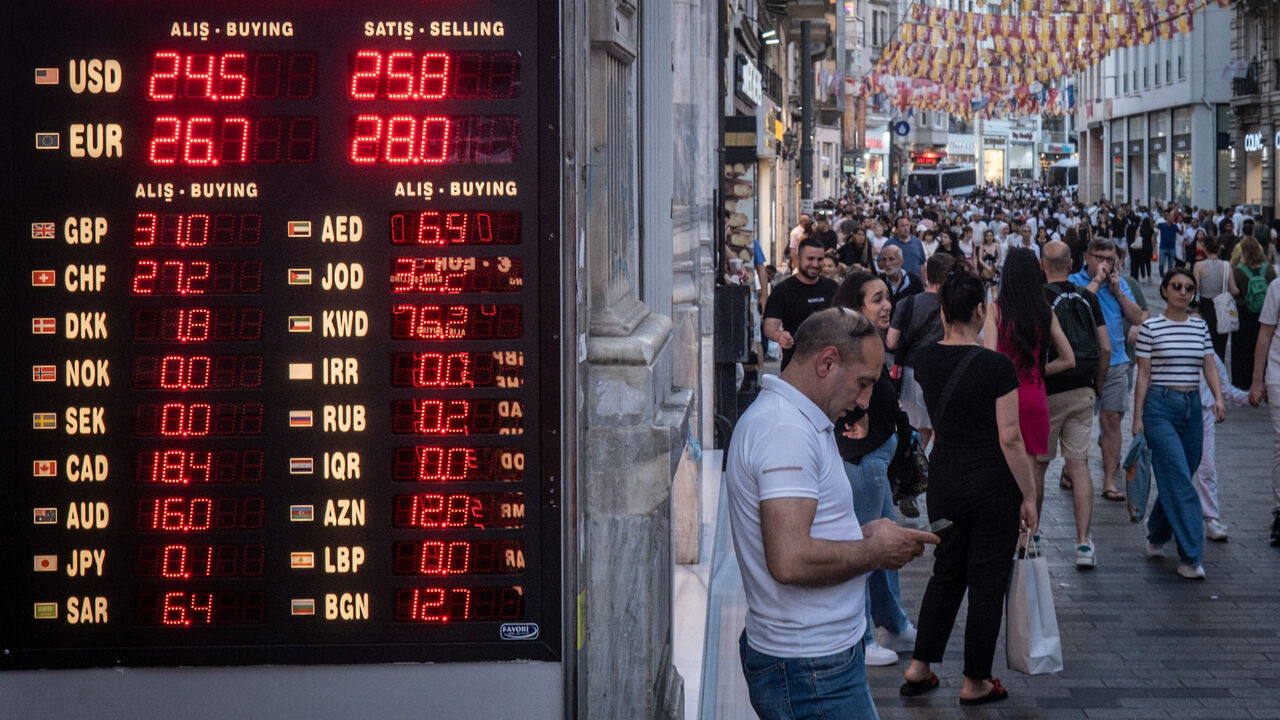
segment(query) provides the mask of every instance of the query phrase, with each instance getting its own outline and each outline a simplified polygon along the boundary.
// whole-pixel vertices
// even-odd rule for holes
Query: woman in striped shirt
[[[1199,386],[1202,370],[1214,397],[1213,409],[1217,422],[1225,420],[1225,409],[1217,367],[1213,361],[1214,349],[1205,320],[1189,316],[1187,311],[1196,294],[1196,284],[1190,271],[1175,267],[1164,274],[1160,290],[1167,303],[1166,311],[1143,322],[1136,345],[1138,368],[1135,392],[1133,435],[1144,434],[1152,453],[1152,467],[1159,495],[1147,521],[1147,556],[1162,557],[1165,543],[1174,538],[1181,562],[1177,572],[1188,579],[1203,579],[1205,575],[1201,562],[1204,540],[1203,520],[1192,476],[1202,454],[1203,427],[1197,422],[1200,407]]]

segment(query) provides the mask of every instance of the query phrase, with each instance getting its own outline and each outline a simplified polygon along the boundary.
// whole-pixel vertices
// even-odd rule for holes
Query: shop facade
[[[1113,119],[1103,125],[1107,173],[1102,194],[1117,201],[1151,207],[1154,203],[1209,208],[1225,204],[1222,191],[1230,191],[1224,179],[1231,166],[1231,150],[1224,154],[1220,149],[1220,116],[1226,106],[1208,106],[1203,103],[1155,110]],[[1089,164],[1098,162],[1090,152]],[[1255,154],[1261,162],[1260,149]],[[1082,175],[1089,169],[1082,167]]]

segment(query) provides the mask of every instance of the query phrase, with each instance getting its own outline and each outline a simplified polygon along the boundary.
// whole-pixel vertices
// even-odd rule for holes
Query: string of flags
[[[885,48],[871,73],[853,83],[852,91],[870,98],[875,105],[941,111],[964,117],[974,116],[1061,115],[1073,111],[1075,100],[1074,87],[1068,82],[1073,73],[1097,64],[1112,51],[1192,32],[1196,13],[1214,5],[1227,8],[1231,0],[1000,0],[1000,13],[971,12],[912,3],[893,41]]]

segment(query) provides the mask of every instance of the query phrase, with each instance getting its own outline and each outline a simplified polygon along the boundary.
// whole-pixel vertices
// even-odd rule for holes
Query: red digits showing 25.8
[[[379,99],[397,100],[480,99],[512,98],[519,94],[519,54],[512,52],[486,53],[462,53],[426,52],[419,55],[409,51],[392,51],[385,54],[376,50],[359,50],[351,57],[349,95],[356,100]]]

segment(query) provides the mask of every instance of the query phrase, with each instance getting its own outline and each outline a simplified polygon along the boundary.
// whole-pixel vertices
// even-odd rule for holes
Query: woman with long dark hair
[[[935,430],[927,501],[929,518],[950,520],[954,523],[935,550],[933,571],[921,603],[916,644],[899,693],[904,696],[918,696],[939,686],[939,681],[930,664],[941,662],[960,606],[967,593],[969,604],[965,630],[963,684],[958,695],[961,705],[977,705],[1006,698],[1009,692],[990,676],[1019,529],[1034,533],[1038,524],[1032,466],[1018,428],[1018,377],[1014,365],[1005,355],[983,348],[978,339],[986,318],[985,283],[961,266],[950,273],[938,291],[944,338],[920,350],[915,361],[923,396]]]
[[[1045,276],[1033,252],[1018,247],[1009,251],[994,309],[988,312],[985,323],[984,344],[988,349],[999,351],[1013,361],[1019,379],[1018,398],[1019,422],[1024,445],[1029,456],[1048,454],[1049,417],[1044,377],[1071,369],[1075,364],[1074,353],[1045,295]],[[1037,497],[1037,508],[1043,501],[1043,490],[1040,486]],[[1048,363],[1049,346],[1055,350],[1056,358]]]
[[[886,366],[873,390],[866,410],[848,413],[836,423],[836,439],[853,492],[854,510],[859,522],[864,524],[883,517],[892,519],[894,511],[893,494],[888,482],[888,468],[897,450],[899,435],[907,421],[888,370]],[[900,604],[900,585],[897,571],[875,570],[867,577],[867,617],[865,640],[866,664],[874,666],[890,665],[898,661],[895,649],[906,650],[913,646],[917,633]],[[876,275],[859,271],[850,273],[833,296],[832,306],[850,308],[864,315],[877,327],[882,341],[890,325],[892,305],[887,284]],[[884,647],[878,644],[873,630],[879,625]]]
[[[1150,263],[1154,246],[1155,228],[1149,216],[1141,218],[1136,231],[1136,241],[1131,241],[1131,250],[1130,257],[1136,280],[1151,279],[1151,272]]]

